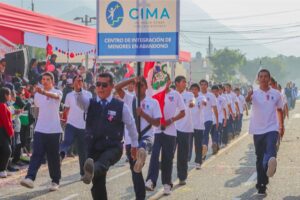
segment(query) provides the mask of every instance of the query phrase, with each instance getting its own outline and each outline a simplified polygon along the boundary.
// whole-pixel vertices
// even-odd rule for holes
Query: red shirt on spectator
[[[11,112],[10,111],[5,103],[0,103],[0,128],[4,128],[5,132],[7,133],[9,137],[12,137],[14,135],[14,131],[13,128]]]

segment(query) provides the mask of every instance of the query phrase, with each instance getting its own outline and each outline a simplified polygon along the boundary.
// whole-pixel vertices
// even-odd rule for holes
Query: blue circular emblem
[[[106,18],[107,22],[111,27],[115,28],[121,25],[122,22],[124,17],[124,12],[122,7],[120,3],[116,1],[112,1],[107,7],[106,12]]]

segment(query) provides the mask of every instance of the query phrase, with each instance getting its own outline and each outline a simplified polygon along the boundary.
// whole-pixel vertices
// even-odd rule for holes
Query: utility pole
[[[90,17],[86,14],[85,13],[84,17],[76,17],[74,18],[75,22],[77,20],[81,20],[81,24],[82,22],[85,26],[89,26],[89,23],[92,23],[92,20],[97,20],[97,18],[95,17]],[[89,60],[88,56],[88,53],[86,53],[85,58],[85,67],[88,68],[88,58]]]

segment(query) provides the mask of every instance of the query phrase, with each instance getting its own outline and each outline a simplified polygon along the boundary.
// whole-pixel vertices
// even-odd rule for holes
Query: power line
[[[219,18],[211,19],[213,18],[201,19],[183,19],[180,21],[185,22],[191,22],[208,21],[225,20],[235,20],[251,18],[267,16],[278,15],[289,13],[296,12],[300,11],[300,9],[296,9],[294,10],[290,10],[275,12],[261,14],[253,15],[239,16],[223,18]]]

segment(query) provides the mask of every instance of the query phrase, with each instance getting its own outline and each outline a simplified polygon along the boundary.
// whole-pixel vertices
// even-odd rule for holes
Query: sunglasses
[[[108,87],[108,83],[104,82],[96,82],[96,87],[108,88],[106,87]]]

